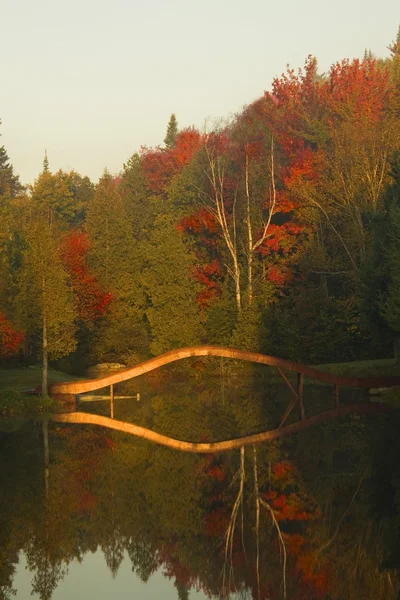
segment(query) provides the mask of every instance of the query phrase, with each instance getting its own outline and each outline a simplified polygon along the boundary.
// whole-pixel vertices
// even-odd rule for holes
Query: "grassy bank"
[[[343,376],[366,377],[400,376],[400,364],[396,364],[395,359],[386,359],[348,362],[342,363],[322,364],[314,366],[322,371],[328,372],[334,374]]]
[[[40,386],[41,382],[42,373],[40,368],[27,368],[23,369],[0,369],[0,420],[16,420],[15,425],[18,426],[21,419],[42,415],[51,411],[54,407],[54,402],[48,398],[46,399],[42,398],[40,394],[26,394],[27,390],[32,390]],[[76,378],[59,371],[53,370],[49,370],[49,383],[71,380]]]
[[[18,369],[0,369],[0,390],[11,390],[19,392],[33,389],[41,385],[42,373],[40,368],[30,368]],[[74,380],[77,378],[59,371],[49,369],[49,384],[53,383]]]

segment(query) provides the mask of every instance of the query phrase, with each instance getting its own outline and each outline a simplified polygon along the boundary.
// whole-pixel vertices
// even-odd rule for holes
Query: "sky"
[[[106,167],[112,173],[118,173],[129,157],[141,147],[162,144],[170,114],[175,112],[180,129],[194,125],[201,130],[222,118],[229,118],[270,89],[273,78],[285,71],[287,64],[298,69],[310,53],[318,58],[320,72],[327,72],[331,64],[343,58],[362,57],[366,47],[379,57],[388,57],[387,46],[395,39],[400,21],[400,0],[276,0],[38,0],[0,0],[0,46],[1,66],[0,107],[0,145],[4,144],[15,171],[24,183],[32,183],[41,170],[45,149],[48,154],[51,169],[75,170],[97,181]]]

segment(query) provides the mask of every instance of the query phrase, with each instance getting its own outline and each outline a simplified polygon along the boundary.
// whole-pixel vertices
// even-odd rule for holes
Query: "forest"
[[[0,147],[0,360],[2,365],[23,366],[51,361],[67,372],[82,373],[87,366],[101,362],[118,362],[130,366],[146,358],[176,348],[203,343],[228,346],[270,354],[310,364],[332,361],[388,357],[400,354],[400,30],[387,58],[379,59],[366,50],[363,59],[339,60],[327,73],[319,74],[316,58],[309,56],[300,70],[288,68],[261,97],[233,117],[200,131],[193,127],[179,129],[176,115],[171,116],[163,144],[154,148],[143,147],[129,158],[117,175],[106,171],[97,183],[75,171],[51,170],[51,157],[45,155],[42,170],[33,184],[23,187],[4,146]]]

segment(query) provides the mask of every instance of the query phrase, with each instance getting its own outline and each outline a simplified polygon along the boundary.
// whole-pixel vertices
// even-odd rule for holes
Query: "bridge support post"
[[[293,397],[283,416],[279,427],[283,426],[295,405],[299,404],[299,409],[301,421],[305,419],[305,414],[303,400],[303,394],[304,374],[300,373],[297,374],[297,389],[295,390],[291,383],[283,372],[279,367],[276,367],[278,371],[286,383],[293,395]]]
[[[297,376],[297,393],[299,405],[300,417],[303,421],[305,418],[305,412],[303,400],[304,373],[298,373]]]
[[[114,387],[112,383],[110,386],[110,416],[113,420],[114,418]]]

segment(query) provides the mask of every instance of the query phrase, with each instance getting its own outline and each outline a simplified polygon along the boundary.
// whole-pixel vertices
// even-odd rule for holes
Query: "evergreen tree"
[[[65,174],[67,186],[73,197],[73,201],[74,215],[70,221],[71,226],[78,227],[82,225],[85,221],[87,208],[95,193],[95,187],[88,176],[82,176],[74,170]]]
[[[123,298],[131,295],[132,279],[132,265],[134,250],[129,224],[117,183],[109,173],[105,172],[98,185],[95,193],[88,206],[86,224],[89,237],[92,244],[91,255],[91,260],[97,276],[104,289],[111,289],[118,298]]]
[[[39,176],[32,187],[32,199],[34,211],[47,219],[50,224],[57,222],[58,225],[65,229],[75,221],[79,208],[76,204],[73,193],[70,189],[68,175],[61,170],[54,174],[50,173],[45,159],[43,172]]]
[[[143,170],[139,154],[135,153],[130,158],[125,165],[124,163],[120,187],[125,210],[131,226],[132,234],[136,243],[140,243],[140,241],[147,238],[156,214],[157,207],[156,203],[149,190]]]
[[[176,140],[178,133],[178,123],[175,114],[173,113],[170,118],[167,129],[166,136],[164,140],[164,145],[165,143],[166,148],[171,149],[175,146]]]
[[[26,231],[26,247],[18,277],[18,291],[15,301],[19,327],[25,334],[26,342],[37,348],[42,352],[43,371],[42,390],[43,395],[47,395],[47,377],[49,360],[59,358],[68,354],[74,350],[76,345],[75,335],[76,329],[75,322],[76,314],[74,297],[69,285],[68,276],[62,264],[58,245],[59,233],[49,223],[45,217],[35,217],[29,224]]]
[[[392,55],[390,63],[392,83],[393,83],[392,97],[390,101],[395,118],[398,120],[400,115],[400,25],[397,34],[396,40],[389,48]]]
[[[370,241],[368,254],[363,262],[360,273],[362,285],[361,304],[362,322],[372,341],[375,349],[381,344],[386,345],[383,351],[384,356],[390,354],[389,343],[394,342],[395,354],[399,360],[400,350],[400,304],[399,300],[400,290],[400,154],[392,161],[392,182],[387,188],[384,200],[384,208],[381,212],[369,216]]]
[[[363,57],[363,61],[373,60],[374,58],[374,56],[371,50],[372,49],[369,49],[365,48]]]
[[[95,274],[104,290],[113,294],[109,312],[98,328],[94,345],[94,358],[104,360],[130,361],[147,354],[148,348],[146,326],[144,322],[144,297],[140,280],[140,260],[131,233],[131,229],[117,183],[107,171],[100,180],[95,193],[88,206],[86,226],[92,246],[90,254],[91,265]]]
[[[43,163],[43,173],[50,173],[48,157],[47,152],[47,150],[45,150],[45,153]]]
[[[387,269],[389,278],[388,282],[387,299],[383,306],[383,313],[388,323],[395,333],[397,341],[397,346],[399,346],[400,334],[400,154],[398,154],[392,168],[393,183],[388,190],[385,202],[387,209],[387,225],[388,229],[387,244],[385,250]],[[396,353],[399,356],[399,347]]]
[[[143,273],[143,282],[149,301],[149,306],[146,311],[147,318],[150,324],[152,337],[151,350],[153,354],[159,354],[178,347],[196,345],[201,341],[201,326],[199,309],[196,303],[196,285],[194,280],[191,276],[194,268],[194,257],[188,250],[174,224],[167,215],[161,215],[156,220],[147,247],[145,266]]]
[[[13,166],[9,163],[9,158],[5,149],[4,145],[0,147],[0,199],[3,197],[10,197],[12,198],[18,195],[23,189],[18,176],[14,175]],[[0,122],[1,125],[1,119]]]

